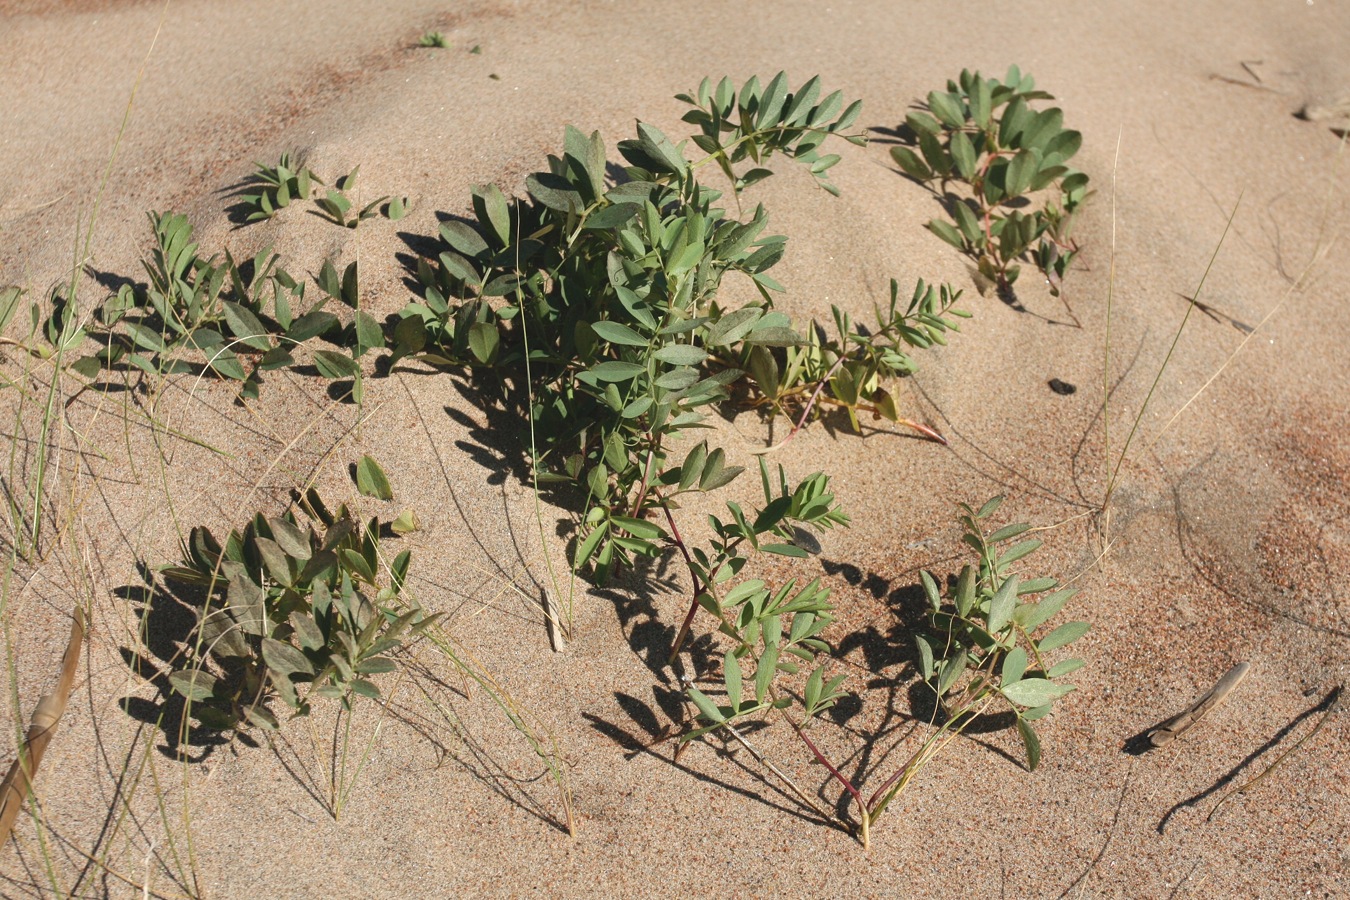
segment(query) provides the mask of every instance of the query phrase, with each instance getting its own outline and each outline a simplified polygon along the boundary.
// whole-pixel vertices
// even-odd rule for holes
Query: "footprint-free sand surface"
[[[362,303],[383,318],[410,300],[409,261],[435,237],[439,216],[464,214],[474,183],[518,193],[573,124],[615,146],[639,119],[682,137],[680,93],[707,75],[811,77],[863,101],[869,147],[842,146],[835,200],[792,165],[750,193],[789,239],[780,307],[802,322],[837,304],[864,315],[892,278],[952,282],[974,317],[893,390],[903,414],[941,430],[950,447],[871,425],[858,437],[838,418],[816,422],[770,458],[797,477],[825,468],[854,526],[823,535],[820,556],[766,566],[767,578],[823,578],[839,610],[829,635],[851,695],[817,733],[848,774],[876,786],[924,739],[911,639],[920,569],[946,574],[963,563],[954,504],[1007,494],[1001,518],[1044,528],[1033,568],[1079,587],[1069,616],[1092,621],[1076,690],[1041,725],[1045,762],[1028,774],[1014,733],[994,732],[954,740],[889,807],[869,850],[804,808],[748,756],[711,739],[674,760],[658,737],[680,710],[661,664],[688,601],[688,576],[673,556],[600,590],[564,577],[574,510],[537,503],[524,473],[524,425],[486,407],[461,379],[410,365],[369,380],[359,408],[306,370],[271,373],[259,400],[237,405],[234,385],[178,375],[147,391],[100,392],[62,381],[47,473],[41,553],[14,564],[5,588],[4,765],[38,697],[52,687],[76,603],[91,620],[75,690],[37,778],[37,806],[0,851],[0,895],[230,897],[671,896],[1332,897],[1350,892],[1350,718],[1323,700],[1350,675],[1350,283],[1344,119],[1295,117],[1350,96],[1350,8],[1337,2],[1051,3],[684,2],[97,2],[0,0],[0,280],[41,299],[79,264],[81,302],[96,304],[121,283],[142,281],[151,210],[186,213],[203,248],[244,257],[271,243],[293,273],[360,259]],[[574,838],[546,767],[481,689],[423,643],[382,684],[388,704],[359,703],[348,734],[328,710],[286,725],[275,739],[196,738],[178,752],[173,709],[148,677],[172,655],[184,622],[148,610],[139,568],[176,562],[180,535],[199,523],[225,533],[309,482],[384,519],[414,509],[412,590],[556,749],[573,796]],[[941,207],[891,162],[888,140],[912,103],[967,67],[1000,76],[1011,62],[1034,75],[1085,139],[1076,161],[1098,189],[1077,227],[1084,250],[1059,299],[1027,271],[1014,306],[977,290],[966,259],[922,227]],[[410,197],[411,214],[343,230],[295,205],[268,222],[240,227],[229,213],[238,184],[286,150],[328,179],[360,165],[360,195]],[[6,497],[32,490],[49,371],[3,345]],[[1252,671],[1224,706],[1165,748],[1132,756],[1128,739],[1185,707],[1238,661]],[[757,745],[833,808],[839,791],[781,724],[756,734]],[[741,465],[788,426],[746,412],[717,419],[715,435]],[[538,598],[552,567],[572,601],[572,639],[553,653]],[[358,496],[347,469],[364,453],[384,464],[396,498],[383,504]],[[1105,514],[1108,475],[1169,351]],[[1272,773],[1214,809],[1311,732]],[[723,491],[725,499],[753,500],[756,478]],[[444,33],[446,49],[416,47],[426,31]],[[0,530],[7,556],[16,539],[9,517]],[[1201,301],[1171,347],[1203,277]]]

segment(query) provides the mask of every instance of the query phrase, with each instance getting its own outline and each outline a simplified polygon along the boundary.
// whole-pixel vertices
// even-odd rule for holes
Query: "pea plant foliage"
[[[721,448],[686,436],[706,423],[709,408],[732,397],[793,420],[792,434],[828,407],[842,410],[856,428],[861,414],[936,432],[901,417],[887,384],[915,370],[914,352],[942,343],[957,329],[959,291],[921,281],[909,292],[891,280],[888,300],[866,325],[836,306],[824,322],[795,323],[773,303],[784,288],[770,273],[786,251],[786,237],[770,232],[764,206],[746,207],[742,194],[775,173],[770,162],[785,157],[830,195],[838,141],[862,146],[861,103],[823,90],[817,77],[793,89],[782,72],[765,82],[705,81],[681,99],[692,134],[677,143],[647,122],[616,147],[626,164],[613,179],[601,135],[567,127],[561,153],[525,180],[525,196],[514,199],[492,184],[472,190],[472,216],[443,223],[439,253],[416,263],[421,292],[401,312],[391,340],[393,363],[415,361],[468,376],[531,421],[531,468],[536,484],[572,499],[576,520],[571,566],[601,582],[639,560],[674,552],[689,570],[690,604],[669,652],[679,673],[700,613],[726,647],[717,688],[682,674],[696,718],[678,738],[681,748],[715,731],[745,745],[816,814],[869,840],[870,825],[925,760],[997,695],[1019,709],[1019,728],[1060,694],[1035,688],[1060,674],[1044,668],[1040,654],[1012,647],[1031,627],[1005,634],[1009,559],[994,558],[988,573],[964,576],[955,614],[934,608],[952,639],[927,642],[923,675],[944,698],[960,686],[967,692],[924,749],[868,802],[817,746],[810,729],[843,694],[845,676],[833,673],[824,634],[831,622],[830,590],[817,580],[771,586],[746,569],[760,553],[803,558],[806,533],[849,524],[822,471],[797,480],[759,458],[760,504],[748,509],[732,501],[696,529],[680,512],[683,495],[719,490],[744,473]],[[741,724],[771,716],[783,719],[799,738],[808,758],[824,766],[858,805],[848,823],[750,745]],[[749,280],[754,298],[742,305],[725,305],[719,289],[728,275]],[[1022,730],[1031,753],[1034,731]]]

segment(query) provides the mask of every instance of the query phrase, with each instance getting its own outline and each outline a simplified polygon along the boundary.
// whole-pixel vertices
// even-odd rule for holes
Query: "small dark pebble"
[[[1062,395],[1070,395],[1075,393],[1077,389],[1075,385],[1061,380],[1057,378],[1052,378],[1048,383],[1051,390],[1057,394]]]

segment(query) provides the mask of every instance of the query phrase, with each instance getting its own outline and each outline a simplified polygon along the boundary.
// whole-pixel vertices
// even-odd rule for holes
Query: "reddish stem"
[[[668,506],[662,504],[661,506],[671,530],[673,540],[683,556],[689,569],[693,583],[693,597],[687,614],[676,637],[667,665],[673,664],[690,632],[693,620],[699,607],[698,597],[701,592],[701,580],[698,575],[694,562],[681,536]]]
[[[950,446],[946,438],[935,430],[923,424],[907,419],[897,419],[896,423],[913,429],[919,432],[926,437],[939,443],[945,446]]]
[[[862,817],[866,819],[868,810],[858,790],[845,775],[839,772],[817,747],[800,725],[785,715],[784,717],[811,751],[819,763],[823,765],[854,799],[858,804]]]

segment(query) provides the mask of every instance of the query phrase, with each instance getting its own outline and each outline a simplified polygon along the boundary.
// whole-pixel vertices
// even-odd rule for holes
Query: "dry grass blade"
[[[1206,818],[1207,822],[1212,821],[1223,806],[1232,798],[1249,790],[1275,771],[1283,763],[1321,730],[1334,711],[1341,697],[1343,686],[1338,684],[1318,706],[1324,710],[1323,716],[1312,730],[1292,746],[1260,774],[1222,797],[1211,810]]]
[[[75,611],[69,641],[63,657],[61,671],[55,692],[41,697],[33,714],[24,744],[0,787],[0,846],[7,842],[20,809],[31,788],[33,779],[65,708],[73,684],[85,631],[83,612],[78,606]]]

